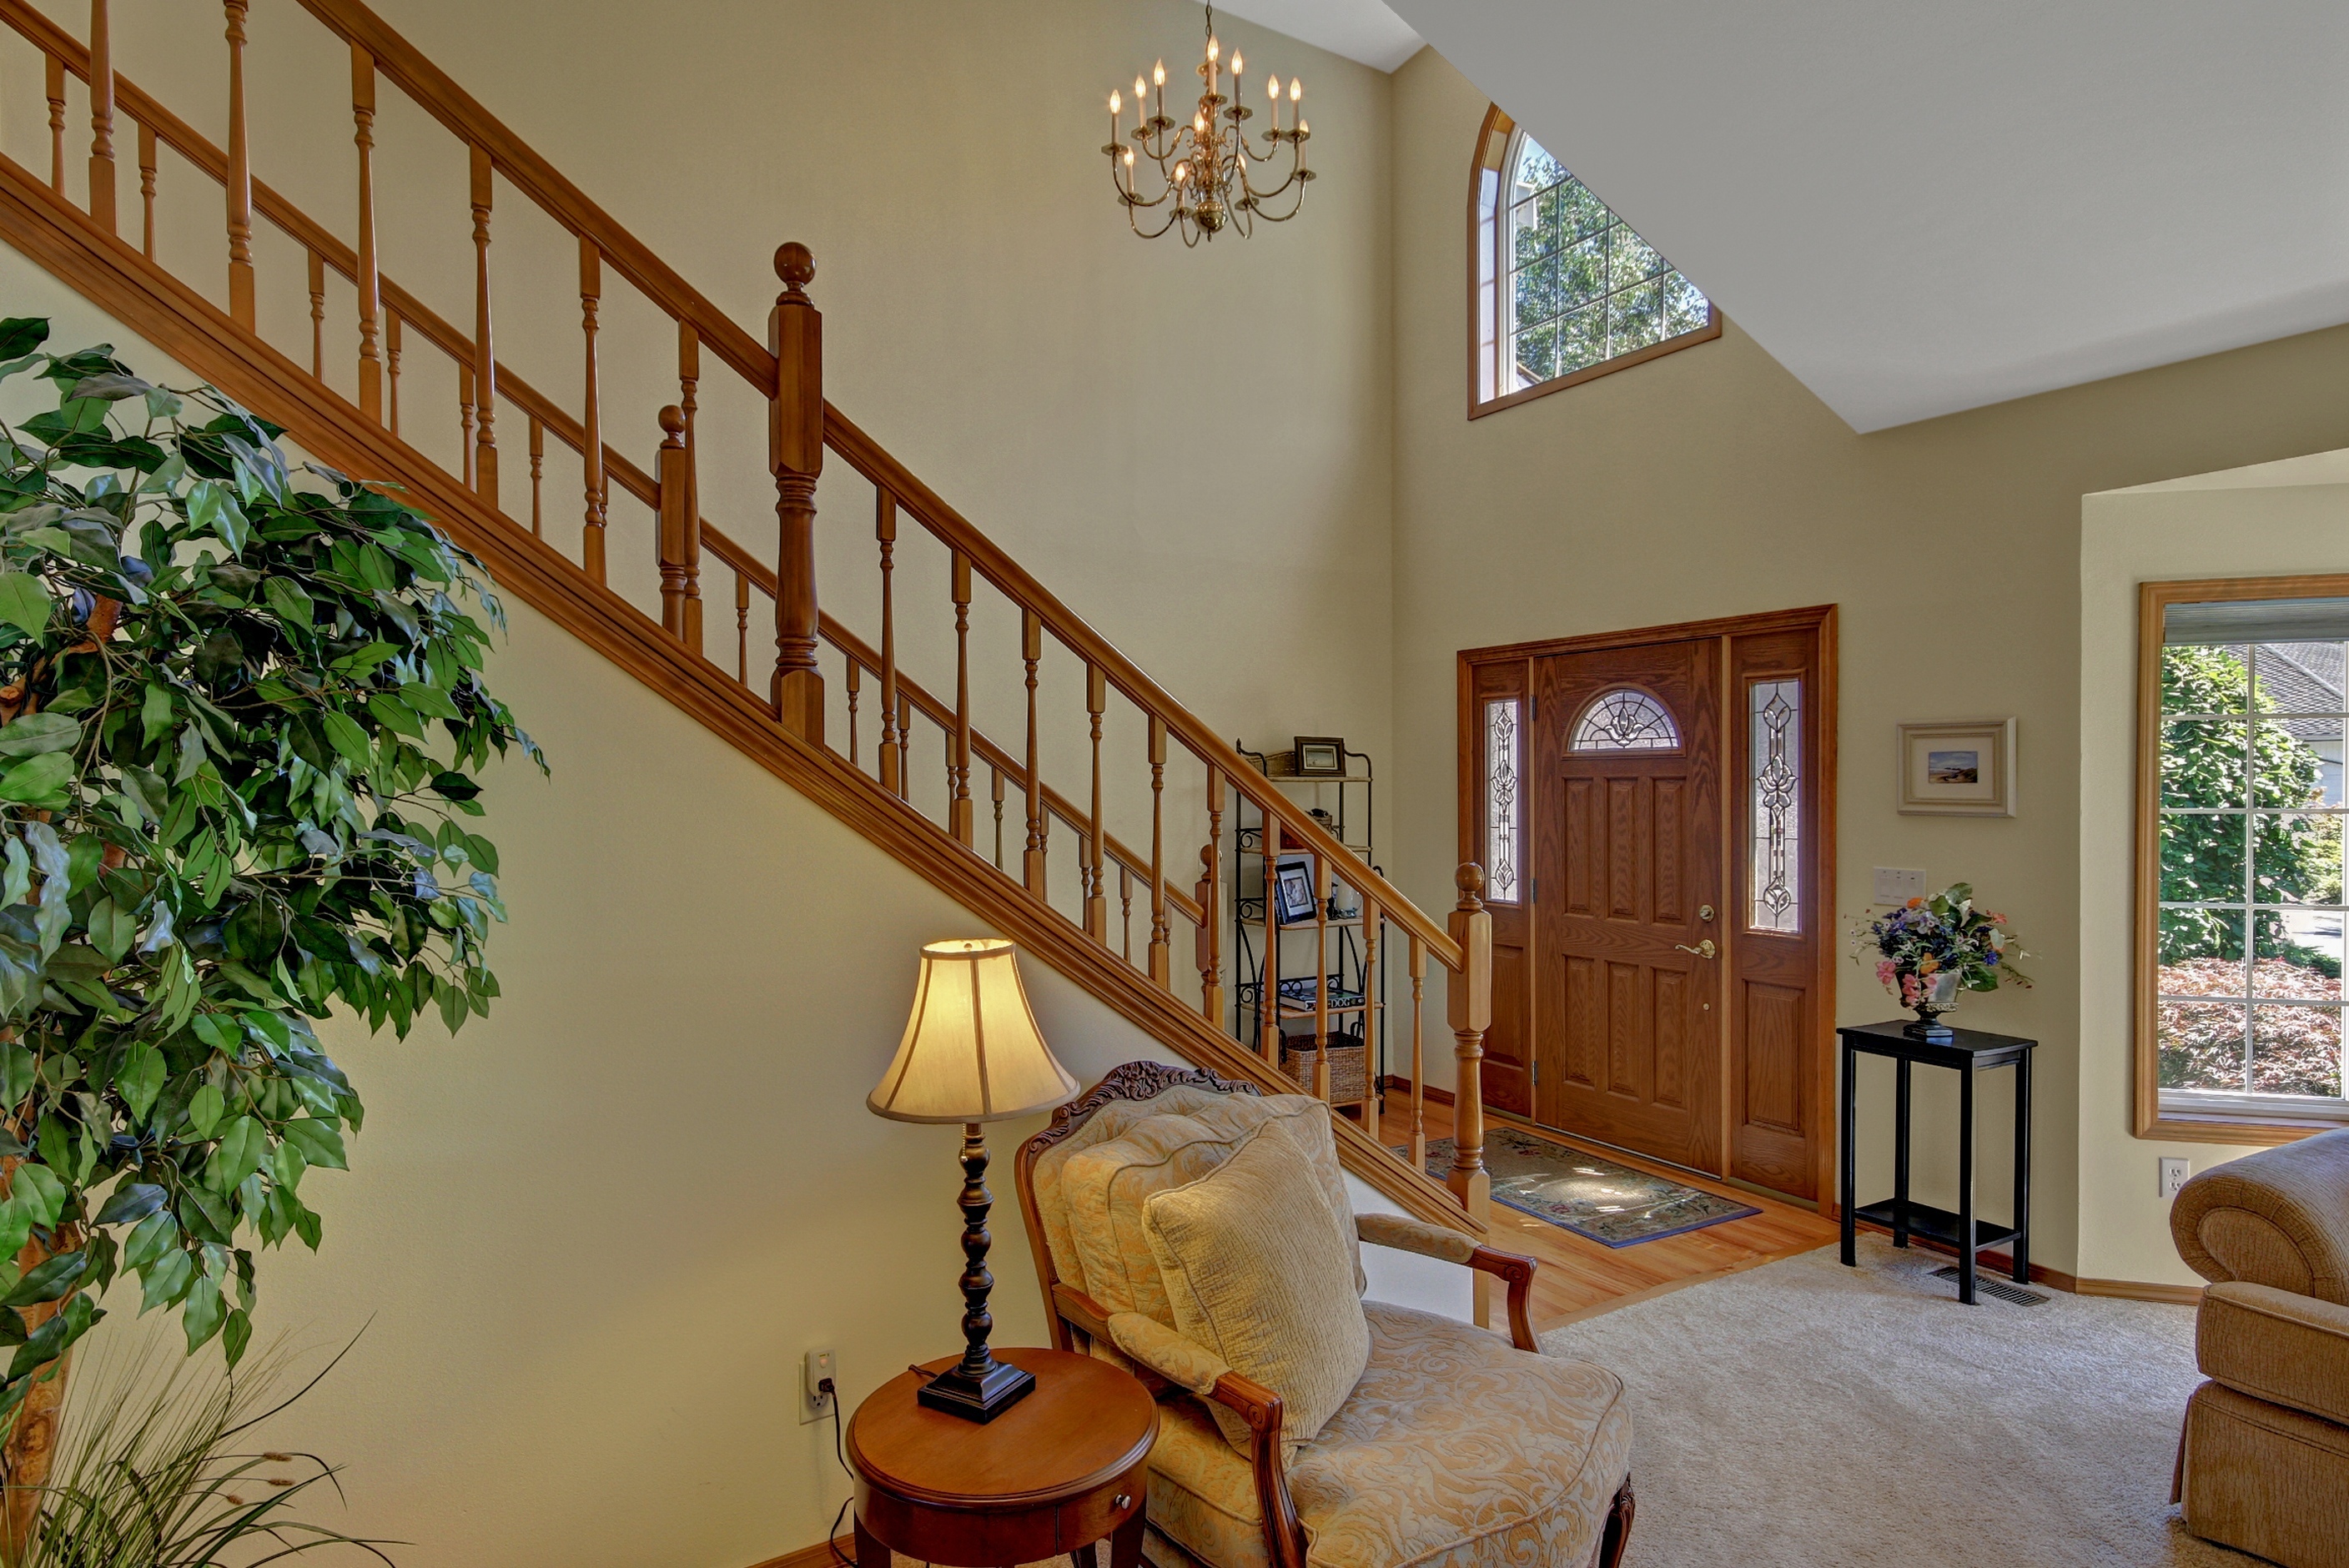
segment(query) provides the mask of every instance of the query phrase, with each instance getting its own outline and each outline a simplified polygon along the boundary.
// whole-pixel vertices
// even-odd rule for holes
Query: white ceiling
[[[1237,4],[1222,4],[1220,9],[1387,73],[1393,71],[1423,46],[1420,36],[1379,0],[1241,0]]]
[[[1854,428],[1866,431],[2349,321],[2349,5],[2341,0],[1826,0],[1762,5],[1748,0],[1392,0],[1392,11],[1539,139]],[[1379,0],[1253,0],[1250,15],[1296,6],[1330,29],[1347,13],[1376,26]]]

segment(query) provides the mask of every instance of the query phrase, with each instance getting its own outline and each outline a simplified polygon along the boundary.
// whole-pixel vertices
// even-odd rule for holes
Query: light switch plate
[[[1875,867],[1873,872],[1873,903],[1892,905],[1904,904],[1909,898],[1925,896],[1925,872],[1921,869]]]
[[[2192,1169],[2190,1160],[2183,1157],[2160,1157],[2158,1162],[2158,1195],[2165,1199],[2174,1198],[2190,1177]]]

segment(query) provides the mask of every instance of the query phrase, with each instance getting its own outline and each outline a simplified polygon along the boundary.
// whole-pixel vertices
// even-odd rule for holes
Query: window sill
[[[1474,368],[1472,365],[1471,402],[1468,417],[1471,420],[1642,364],[1722,335],[1722,318],[1717,306],[1711,308],[1706,325],[1536,385],[1481,402],[1475,399]]]
[[[2141,1119],[2134,1132],[2137,1138],[2254,1146],[2276,1146],[2349,1126],[2349,1102],[2282,1099],[2261,1104],[2263,1097],[2211,1095],[2163,1095],[2150,1121]]]

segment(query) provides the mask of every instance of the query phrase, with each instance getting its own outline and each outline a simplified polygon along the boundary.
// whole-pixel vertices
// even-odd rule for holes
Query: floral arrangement
[[[1960,882],[1928,899],[1916,897],[1863,926],[1855,935],[1855,958],[1863,958],[1862,943],[1875,949],[1877,978],[1909,1008],[1947,1004],[1954,989],[1992,992],[2006,982],[2028,987],[2033,982],[2009,962],[2009,954],[2026,957],[2002,915],[1978,908],[1970,884]]]

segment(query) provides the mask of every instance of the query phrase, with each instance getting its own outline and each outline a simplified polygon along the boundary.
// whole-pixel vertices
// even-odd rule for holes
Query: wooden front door
[[[1720,738],[1716,642],[1700,639],[1551,656],[1535,665],[1534,853],[1540,918],[1535,965],[1536,1119],[1702,1171],[1720,1170],[1718,1019],[1721,881]]]
[[[1834,677],[1834,612],[1822,608],[1464,652],[1460,664],[1462,857],[1485,864],[1494,925],[1494,1022],[1486,1041],[1486,1103],[1546,1125],[1804,1199],[1825,1197],[1832,1167]]]

